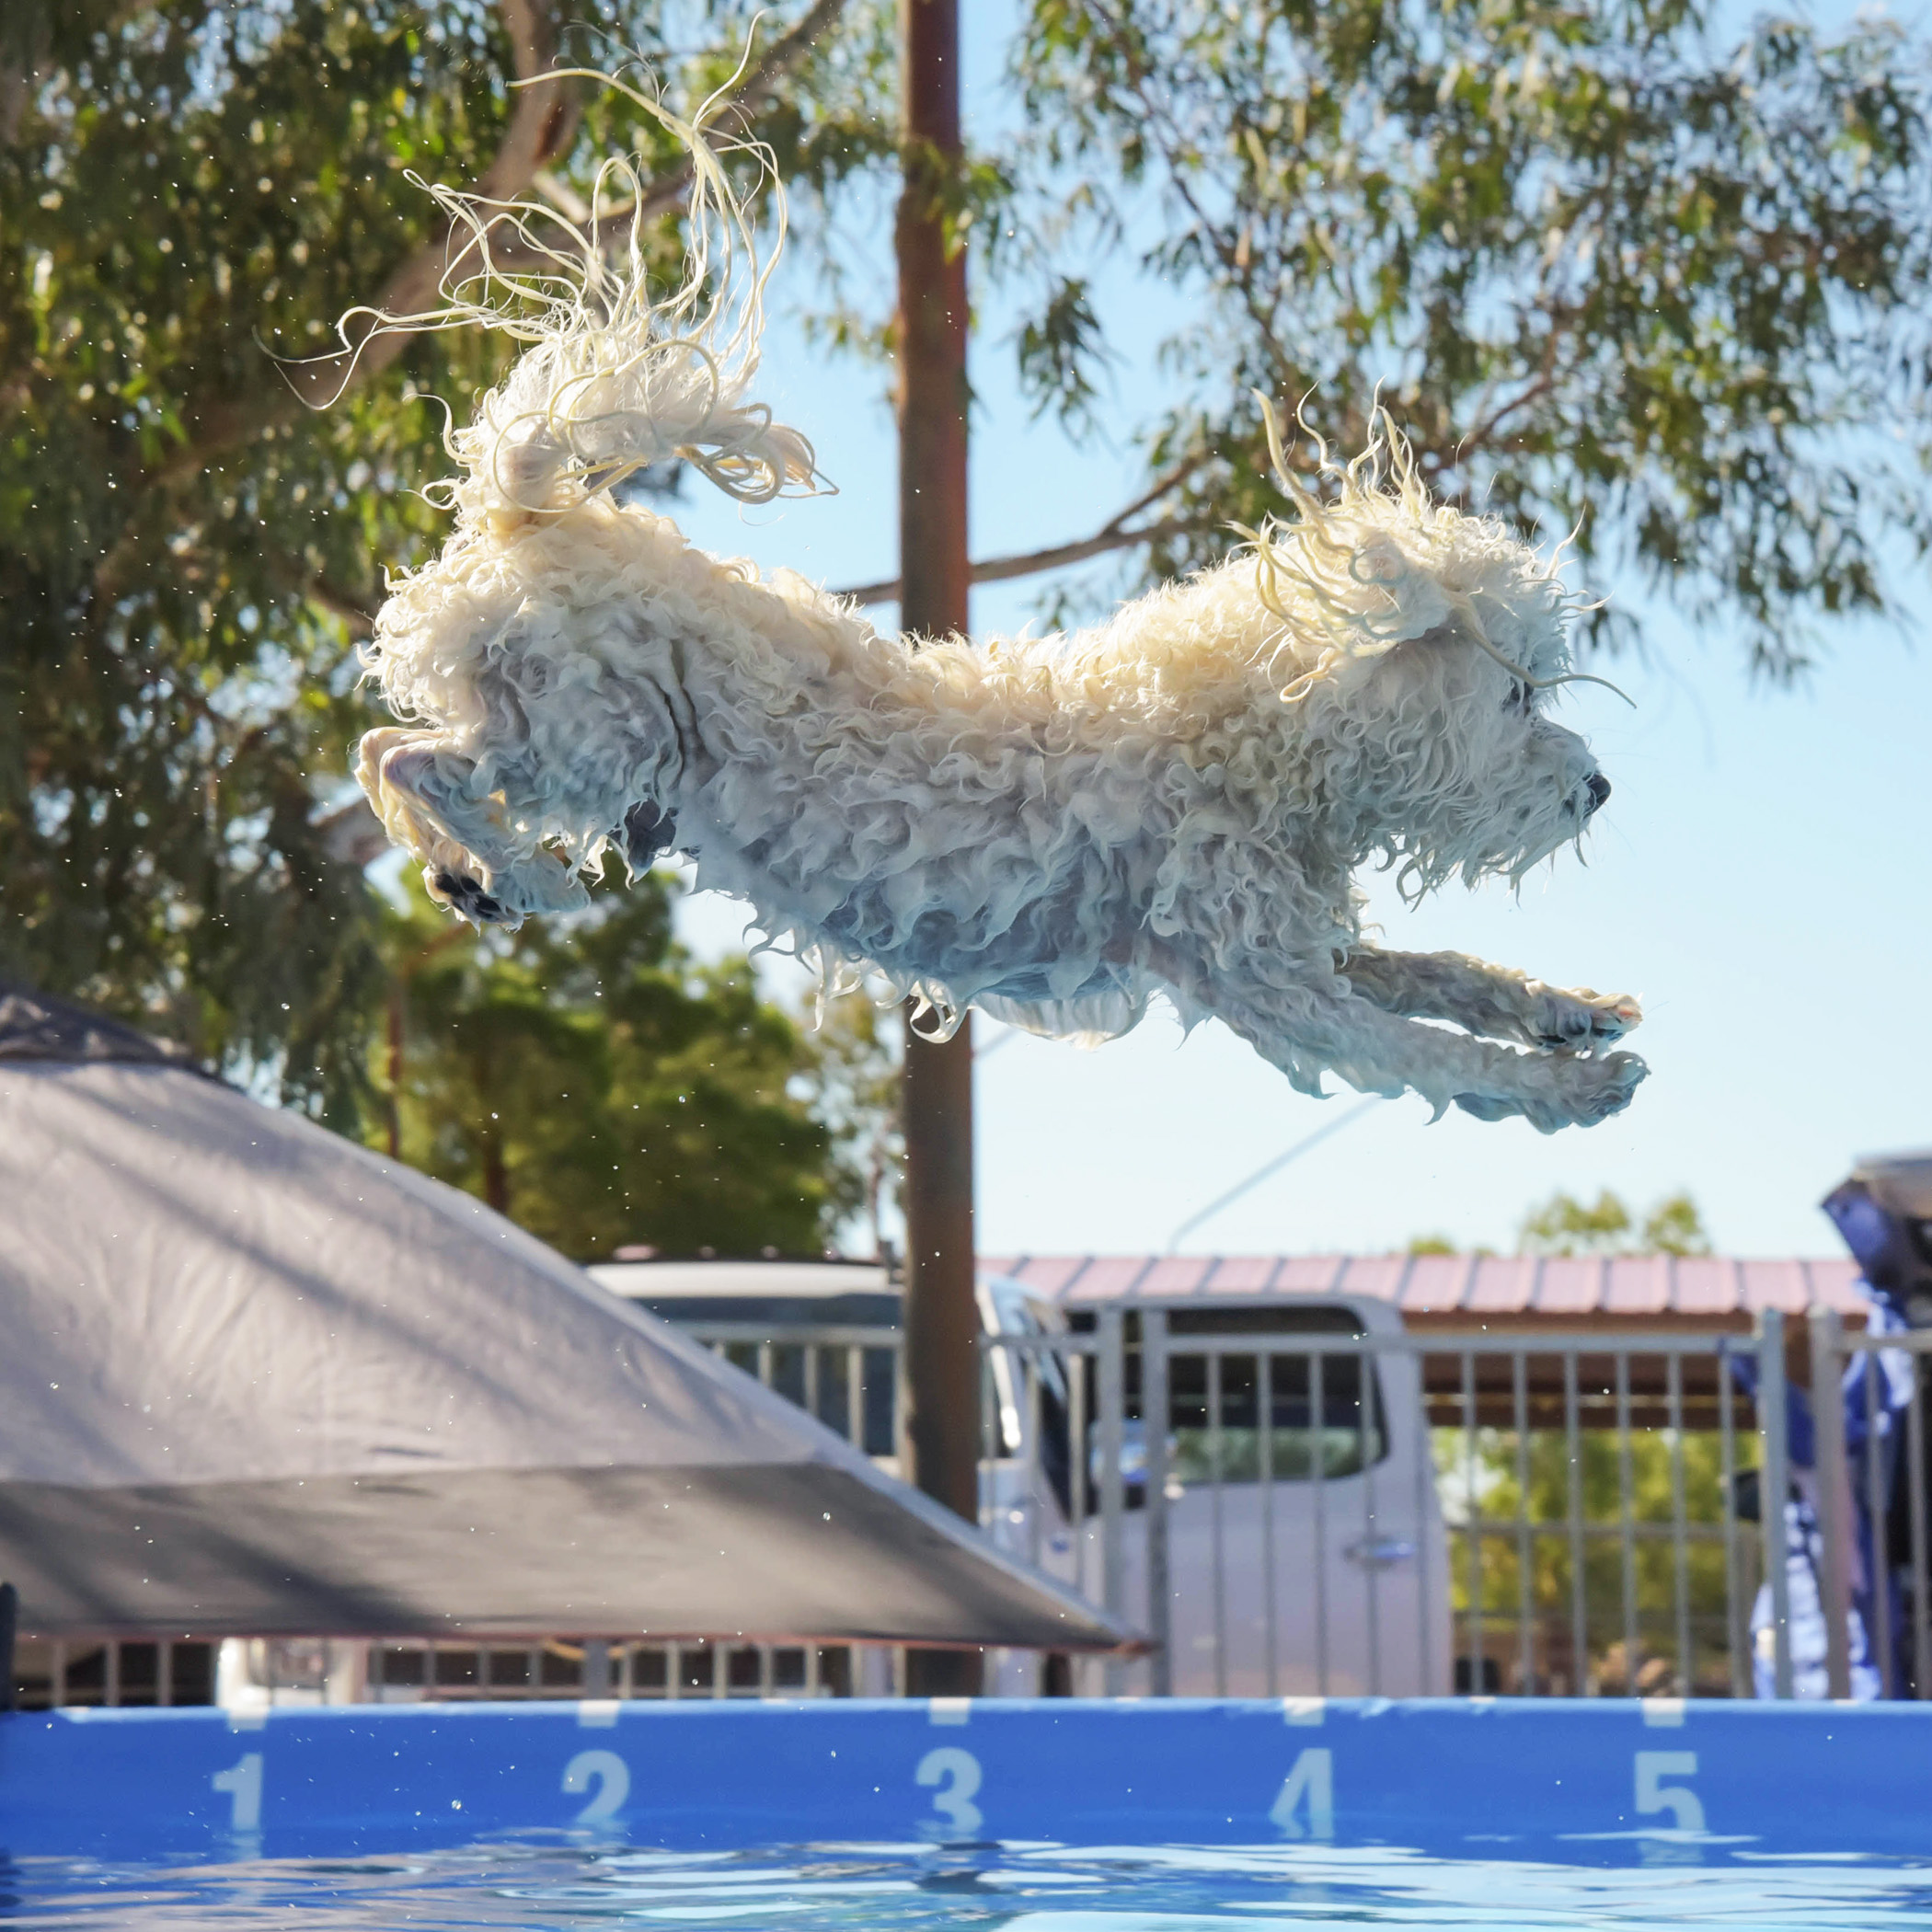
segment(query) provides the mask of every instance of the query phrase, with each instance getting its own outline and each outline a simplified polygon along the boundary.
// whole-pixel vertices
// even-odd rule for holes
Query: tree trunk
[[[511,1216],[511,1188],[500,1134],[493,1124],[484,1140],[482,1148],[483,1163],[484,1198],[490,1208],[507,1218]]]
[[[940,190],[957,169],[960,150],[958,0],[900,0],[904,178],[897,217],[902,623],[910,633],[946,635],[968,629],[970,573],[967,524],[967,282],[963,250],[948,251]],[[908,1011],[904,1078],[906,1255],[905,1331],[910,1401],[908,1445],[913,1478],[922,1489],[971,1521],[978,1515],[979,1403],[978,1321],[974,1288],[972,1041],[970,1020],[944,1045],[920,1040]],[[971,1694],[980,1686],[978,1652],[921,1650],[908,1659],[908,1688],[922,1694]]]

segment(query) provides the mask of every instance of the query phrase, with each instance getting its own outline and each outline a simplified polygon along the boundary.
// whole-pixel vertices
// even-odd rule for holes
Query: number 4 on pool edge
[[[1318,1746],[1301,1751],[1268,1814],[1271,1822],[1290,1838],[1332,1839],[1334,1833],[1332,1751]],[[1296,1813],[1305,1811],[1305,1826]]]

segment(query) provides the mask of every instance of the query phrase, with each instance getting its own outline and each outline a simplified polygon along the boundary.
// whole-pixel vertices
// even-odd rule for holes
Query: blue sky
[[[1831,635],[1818,672],[1798,690],[1754,688],[1730,639],[1695,635],[1668,611],[1645,611],[1646,657],[1608,667],[1638,704],[1578,685],[1558,715],[1590,736],[1616,788],[1580,866],[1572,852],[1512,893],[1452,888],[1412,913],[1382,890],[1372,895],[1389,946],[1474,951],[1562,984],[1639,994],[1649,1017],[1634,1041],[1653,1071],[1626,1115],[1597,1129],[1543,1138],[1520,1123],[1481,1124],[1456,1114],[1432,1126],[1416,1100],[1382,1104],[1192,1233],[1188,1251],[1376,1250],[1427,1234],[1507,1248],[1524,1212],[1558,1188],[1589,1194],[1607,1185],[1640,1207],[1681,1188],[1692,1191],[1720,1248],[1743,1255],[1840,1251],[1815,1203],[1857,1154],[1932,1144],[1932,1036],[1924,1012],[1932,920],[1926,851],[1932,660],[1912,638],[1871,624]],[[977,1107],[982,1251],[1140,1251],[1164,1248],[1177,1226],[1252,1170],[1353,1103],[1304,1098],[1216,1023],[1189,1038],[1162,1012],[1124,1041],[1087,1052],[982,1029]],[[893,575],[895,453],[881,374],[809,345],[796,324],[812,284],[801,255],[775,278],[763,397],[813,440],[839,496],[744,513],[694,481],[676,512],[696,542],[838,585]],[[976,346],[972,548],[981,557],[1084,535],[1134,494],[1144,473],[1130,449],[1075,448],[1054,426],[1029,421],[994,314]],[[1138,414],[1157,385],[1150,348],[1176,305],[1158,290],[1142,292],[1116,385],[1124,414]],[[984,121],[1000,111],[992,76],[999,9],[969,8],[970,105]],[[742,914],[717,899],[694,898],[683,912],[685,937],[707,953],[736,944]],[[976,592],[974,630],[1013,629],[1029,617],[1042,583]],[[792,994],[801,983],[780,967],[770,983]]]

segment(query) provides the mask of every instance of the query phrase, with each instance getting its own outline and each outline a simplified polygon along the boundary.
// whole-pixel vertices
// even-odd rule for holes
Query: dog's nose
[[[1605,803],[1612,792],[1611,783],[1600,773],[1593,773],[1586,781],[1586,789],[1590,797],[1589,813],[1593,814]]]

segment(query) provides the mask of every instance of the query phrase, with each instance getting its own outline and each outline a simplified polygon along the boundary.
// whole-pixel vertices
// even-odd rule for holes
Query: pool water
[[[1017,1842],[960,1847],[862,1841],[696,1854],[529,1840],[362,1858],[126,1863],[72,1857],[0,1858],[0,1923],[9,1926],[302,1932],[454,1928],[720,1927],[722,1932],[909,1932],[981,1926],[1009,1932],[1299,1932],[1365,1926],[1456,1927],[1470,1932],[1616,1927],[1621,1932],[1682,1932],[1685,1926],[1846,1932],[1932,1926],[1932,1860],[1777,1854],[1742,1842],[1581,1843],[1527,1857],[1443,1857],[1404,1848],[1311,1846],[1117,1846]],[[1630,1862],[1609,1867],[1589,1861],[1607,1853]]]

